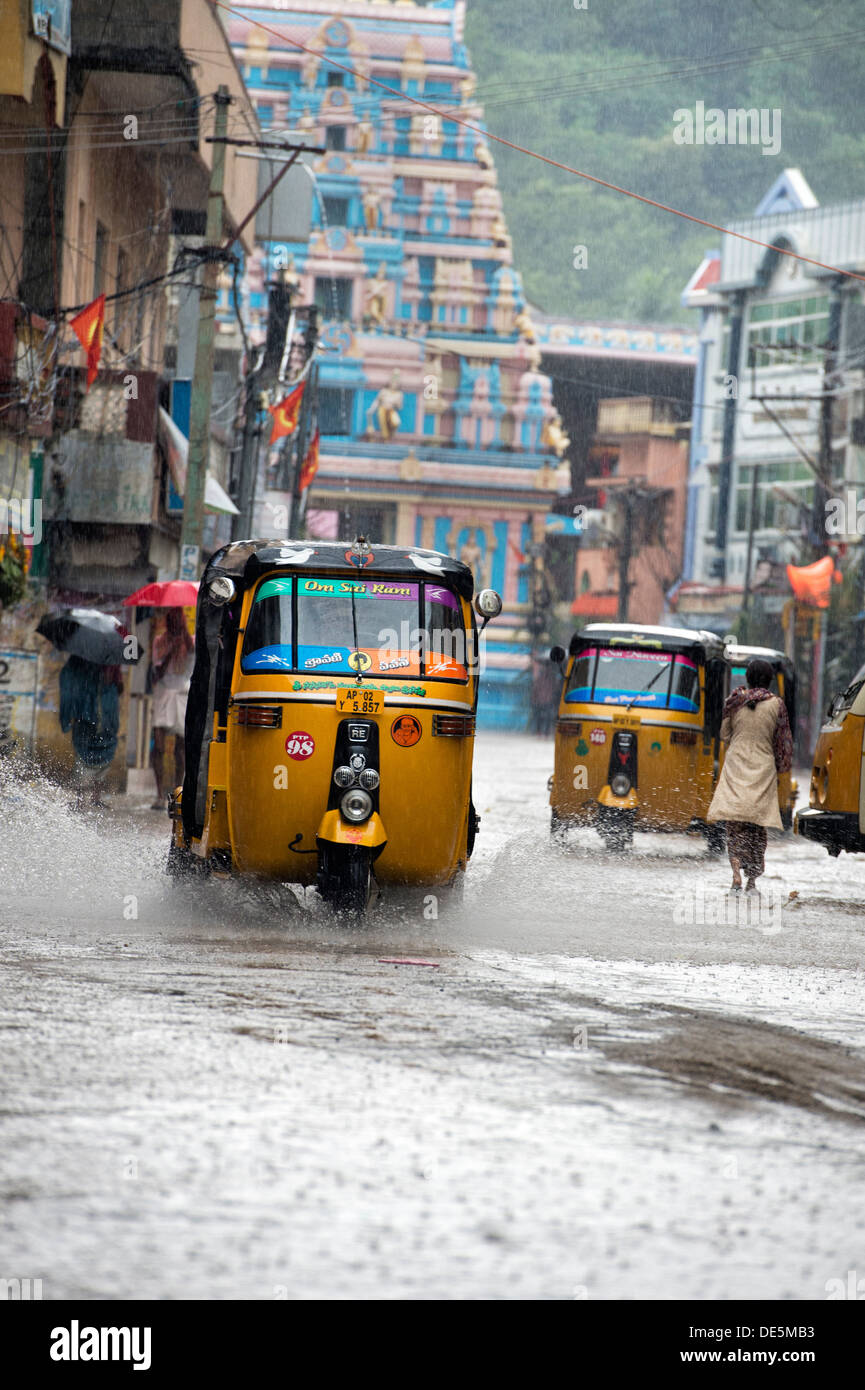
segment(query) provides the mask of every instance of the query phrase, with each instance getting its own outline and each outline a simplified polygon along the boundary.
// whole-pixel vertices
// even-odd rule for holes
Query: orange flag
[[[318,470],[319,464],[319,451],[320,433],[317,429],[311,441],[301,468],[299,480],[299,493],[311,484]]]
[[[273,425],[269,443],[273,443],[279,438],[293,434],[297,427],[299,410],[306,382],[302,383],[280,402],[268,409],[273,418]]]
[[[97,375],[102,350],[105,308],[105,294],[103,293],[68,322],[78,338],[87,355],[87,390]]]

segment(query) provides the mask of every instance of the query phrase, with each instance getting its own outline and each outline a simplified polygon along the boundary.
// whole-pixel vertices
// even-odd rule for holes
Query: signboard
[[[183,544],[181,548],[181,555],[179,579],[188,581],[197,582],[199,578],[200,558],[200,547],[193,545]]]
[[[71,50],[71,0],[31,0],[33,33],[52,47],[68,55]]]
[[[256,215],[255,224],[256,239],[262,241],[306,244],[309,240],[312,216],[313,180],[298,160],[282,178]],[[262,157],[258,171],[258,197],[261,198],[284,166],[288,155],[284,154],[275,158]],[[291,138],[303,138],[303,132],[296,132]]]
[[[545,533],[552,535],[573,536],[580,535],[584,531],[587,509],[583,507],[576,507],[574,515],[551,513],[547,514],[545,520]]]
[[[38,669],[38,653],[13,649],[0,649],[0,739],[7,733],[26,739],[32,745],[35,727]]]
[[[122,525],[148,524],[151,519],[154,488],[154,447],[152,443],[135,441],[121,437],[99,436],[70,431],[59,439],[56,456],[66,480],[65,519],[72,521],[112,523]]]

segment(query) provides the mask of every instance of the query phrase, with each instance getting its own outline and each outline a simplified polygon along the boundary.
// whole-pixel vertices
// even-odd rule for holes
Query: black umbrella
[[[126,664],[134,664],[140,657],[139,645],[136,639],[129,636],[117,618],[95,609],[74,608],[44,615],[37,626],[36,632],[48,639],[58,650],[102,666]]]

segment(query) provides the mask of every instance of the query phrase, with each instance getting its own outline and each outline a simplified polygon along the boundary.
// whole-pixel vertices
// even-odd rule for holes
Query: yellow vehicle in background
[[[825,846],[831,856],[838,856],[842,850],[852,853],[865,852],[865,779],[863,775],[863,758],[865,754],[865,666],[863,666],[846,690],[832,699],[827,712],[827,721],[821,729],[814,756],[810,785],[809,807],[797,813],[795,823],[796,833]]]
[[[373,883],[452,887],[461,883],[479,823],[470,796],[477,696],[477,631],[471,600],[475,589],[471,569],[450,557],[428,550],[354,543],[238,541],[221,549],[209,560],[199,589],[196,658],[186,714],[186,762],[184,785],[172,799],[173,835],[167,868],[175,875],[212,871],[317,885],[321,896],[337,910],[360,913],[367,907]],[[474,607],[484,624],[501,610],[501,598],[490,589],[476,595]]]
[[[723,847],[723,827],[707,824],[706,817],[718,775],[720,730],[726,678],[723,641],[711,632],[636,625],[591,624],[573,636],[567,657],[562,647],[551,650],[550,659],[562,669],[563,680],[556,727],[555,762],[550,794],[552,835],[561,836],[569,826],[595,825],[610,848],[628,848],[635,830],[702,831],[714,852]]]
[[[746,683],[746,669],[750,660],[759,659],[767,662],[773,670],[772,692],[784,701],[792,733],[796,731],[796,678],[794,665],[785,653],[778,650],[754,646],[744,646],[728,641],[725,647],[725,658],[727,665],[727,678],[725,696]],[[790,771],[778,774],[778,790],[780,815],[785,830],[791,830],[793,825],[793,815],[798,794],[798,782]],[[721,761],[723,766],[723,743]]]

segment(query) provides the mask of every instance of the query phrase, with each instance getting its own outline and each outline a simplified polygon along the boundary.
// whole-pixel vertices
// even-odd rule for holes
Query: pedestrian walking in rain
[[[768,827],[782,829],[777,790],[777,773],[790,770],[792,762],[792,737],[784,701],[771,693],[772,669],[767,662],[755,657],[746,668],[746,685],[733,691],[725,703],[720,736],[727,745],[725,761],[708,813],[708,822],[726,822],[727,848],[733,874],[732,891],[741,891],[744,873],[747,892],[756,892],[756,879],[764,873]]]
[[[175,607],[166,609],[166,626],[154,641],[150,676],[153,692],[152,720],[153,740],[151,759],[157,786],[157,797],[152,809],[164,809],[166,793],[164,774],[165,743],[167,734],[174,734],[174,787],[183,782],[185,761],[185,720],[187,700],[194,661],[194,643],[186,625],[182,608]]]
[[[71,731],[76,760],[75,765],[76,809],[82,809],[88,792],[90,804],[96,807],[104,805],[100,798],[100,790],[104,776],[117,750],[119,723],[119,692],[122,688],[122,675],[118,666],[101,666],[73,654],[61,671],[59,680],[60,696],[59,720],[63,733]]]

